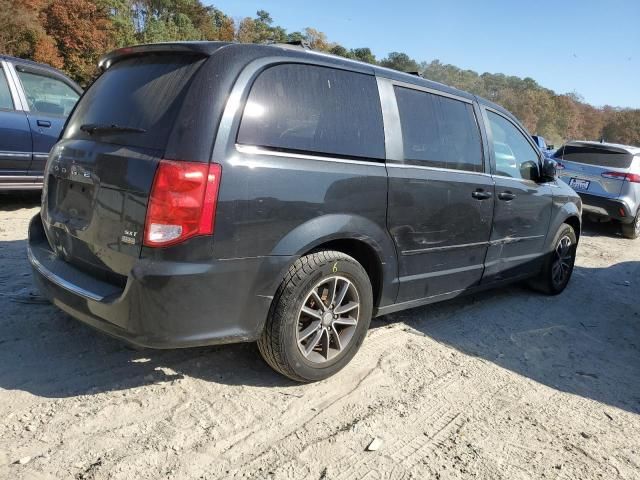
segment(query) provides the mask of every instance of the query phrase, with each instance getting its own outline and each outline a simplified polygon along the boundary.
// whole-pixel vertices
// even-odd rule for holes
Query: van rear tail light
[[[601,174],[602,177],[610,179],[624,180],[628,181],[632,183],[640,183],[640,174],[629,173],[617,172],[605,172]]]
[[[145,227],[143,245],[151,247],[160,247],[176,244],[194,236],[213,234],[217,199],[222,167],[218,164],[165,160],[161,160],[155,175],[149,199]]]

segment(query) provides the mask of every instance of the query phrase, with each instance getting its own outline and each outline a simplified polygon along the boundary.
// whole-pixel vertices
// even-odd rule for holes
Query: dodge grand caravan
[[[76,318],[111,335],[142,347],[173,348],[255,340],[270,367],[299,382],[327,378],[347,364],[363,342],[372,316],[378,316],[527,278],[546,294],[560,294],[571,277],[580,229],[581,201],[572,189],[556,179],[555,162],[544,157],[515,117],[491,102],[416,76],[290,46],[207,43],[152,44],[117,50],[101,59],[102,74],[80,99],[47,162],[42,209],[30,224],[28,253],[38,287],[53,303]],[[496,145],[509,152],[509,159],[496,162]]]

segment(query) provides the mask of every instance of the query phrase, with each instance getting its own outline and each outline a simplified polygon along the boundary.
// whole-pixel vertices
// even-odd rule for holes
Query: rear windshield
[[[577,146],[567,145],[558,149],[553,157],[560,160],[565,160],[584,164],[614,168],[618,168],[625,169],[630,167],[633,159],[633,155],[626,153],[607,149],[588,146]]]
[[[201,57],[190,55],[157,54],[128,58],[116,63],[97,79],[80,100],[69,122],[63,138],[73,138],[94,139],[108,143],[158,149],[164,149],[170,133],[195,73],[204,61]],[[94,131],[92,135],[81,130],[81,125],[113,125],[135,129],[141,129],[145,132]]]

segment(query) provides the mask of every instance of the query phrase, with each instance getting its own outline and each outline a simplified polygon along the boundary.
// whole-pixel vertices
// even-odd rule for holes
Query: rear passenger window
[[[384,158],[384,134],[380,102],[375,78],[368,75],[322,67],[298,64],[284,64],[269,68],[260,75],[252,86],[245,108],[237,139],[238,143],[289,151],[308,152],[347,157]]]
[[[4,71],[0,67],[0,109],[9,110],[13,110],[14,108],[13,102],[7,81]]]
[[[399,111],[403,140],[405,161],[412,164],[443,168],[479,172],[483,171],[483,159],[480,134],[472,105],[458,100],[417,90],[395,86],[395,90]]]

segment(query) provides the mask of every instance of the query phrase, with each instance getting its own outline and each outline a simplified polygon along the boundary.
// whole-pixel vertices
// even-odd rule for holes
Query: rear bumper
[[[613,199],[577,192],[583,201],[583,213],[586,213],[602,217],[606,217],[618,220],[624,223],[629,223],[633,221],[637,208],[620,199]]]
[[[291,261],[291,257],[279,256],[225,260],[213,260],[209,263],[161,262],[140,259],[131,270],[124,289],[97,279],[79,270],[56,256],[49,247],[39,214],[32,219],[29,229],[28,254],[36,284],[41,292],[55,305],[73,317],[103,332],[138,346],[154,348],[173,348],[230,343],[255,340],[260,334],[279,280]]]

